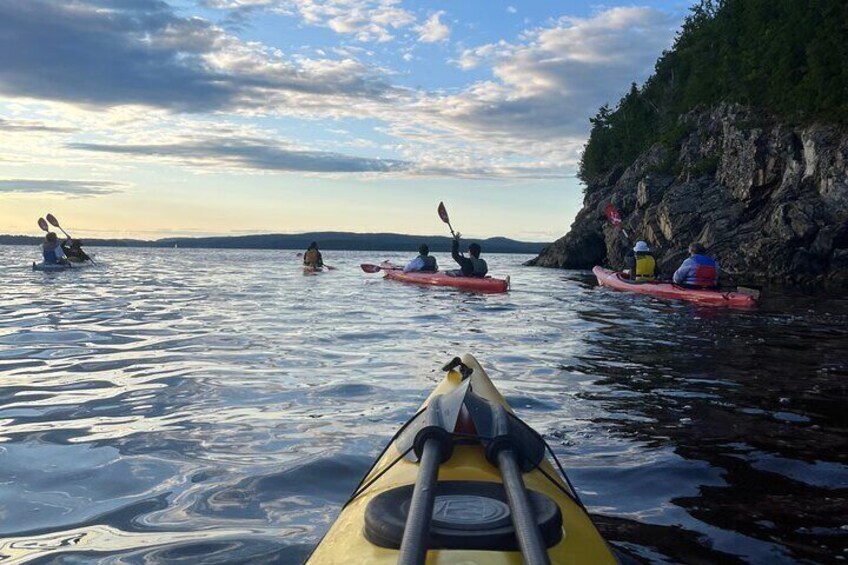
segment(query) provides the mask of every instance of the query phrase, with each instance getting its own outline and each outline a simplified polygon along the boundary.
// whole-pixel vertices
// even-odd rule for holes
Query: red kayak
[[[443,272],[414,272],[404,273],[403,269],[387,262],[380,265],[385,271],[385,278],[413,284],[452,287],[471,291],[491,293],[502,293],[507,291],[509,287],[509,276],[505,279],[498,279],[490,277],[462,277],[450,276]]]
[[[622,277],[620,273],[608,270],[596,265],[592,270],[600,285],[609,287],[618,290],[650,295],[664,298],[684,300],[706,305],[713,306],[750,307],[756,306],[757,300],[754,296],[739,292],[725,292],[714,290],[685,288],[669,282],[633,282]]]

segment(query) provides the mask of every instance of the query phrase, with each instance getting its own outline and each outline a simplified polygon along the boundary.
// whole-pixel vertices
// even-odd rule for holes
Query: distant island
[[[85,246],[96,247],[197,248],[241,249],[304,249],[313,241],[317,241],[321,249],[329,250],[378,251],[402,251],[415,252],[421,243],[427,243],[432,252],[450,252],[451,238],[444,236],[424,236],[386,233],[314,232],[301,234],[266,234],[191,238],[187,237],[152,240],[120,239],[84,239]],[[538,254],[547,244],[538,242],[523,242],[501,237],[484,239],[463,239],[463,246],[476,242],[482,246],[484,253],[503,253]],[[37,245],[44,241],[42,237],[10,235],[0,235],[0,245]]]

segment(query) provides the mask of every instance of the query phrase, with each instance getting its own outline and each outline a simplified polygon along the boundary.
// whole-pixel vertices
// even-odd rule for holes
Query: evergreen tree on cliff
[[[620,165],[627,166],[654,143],[661,142],[673,150],[689,131],[678,122],[678,117],[699,106],[714,106],[721,102],[733,102],[764,110],[788,123],[802,124],[817,120],[834,123],[848,124],[848,2],[844,0],[701,0],[686,19],[672,49],[664,53],[656,64],[655,73],[640,89],[634,83],[613,112],[606,104],[591,121],[592,129],[580,163],[579,177],[586,183]]]

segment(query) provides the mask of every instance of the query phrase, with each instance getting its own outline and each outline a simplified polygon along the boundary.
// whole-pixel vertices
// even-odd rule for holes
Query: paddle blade
[[[57,219],[51,214],[49,212],[46,216],[47,221],[52,225],[56,227],[60,227],[60,225]]]
[[[360,266],[363,271],[367,273],[376,273],[380,271],[381,267],[371,264],[361,264]]]
[[[325,264],[324,267],[325,268],[329,271],[332,271],[337,270],[337,267],[328,265]]]
[[[50,231],[49,230],[49,227],[47,222],[46,222],[44,218],[39,218],[38,220],[38,224],[41,229],[46,232]]]
[[[609,202],[606,207],[605,212],[607,218],[611,223],[617,227],[621,225],[621,216],[619,211]]]
[[[450,222],[449,217],[444,204],[445,203],[441,202],[440,203],[438,207],[438,214],[441,220],[445,223],[449,224]]]

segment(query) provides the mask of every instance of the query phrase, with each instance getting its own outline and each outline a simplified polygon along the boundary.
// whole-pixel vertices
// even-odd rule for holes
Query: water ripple
[[[743,312],[702,308],[598,289],[589,274],[518,267],[523,257],[491,256],[492,271],[512,275],[513,291],[505,295],[475,295],[445,289],[412,287],[361,273],[357,264],[376,260],[368,253],[327,253],[341,270],[315,277],[302,277],[293,252],[100,249],[102,268],[46,274],[25,269],[33,253],[26,247],[5,247],[0,315],[0,559],[10,563],[40,562],[301,563],[375,455],[440,379],[439,364],[464,351],[476,353],[517,411],[550,440],[604,534],[618,550],[644,562],[760,562],[829,561],[843,551],[848,482],[844,421],[848,303],[844,298],[773,292],[761,309]],[[403,254],[382,254],[378,259],[403,260]]]

